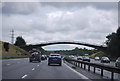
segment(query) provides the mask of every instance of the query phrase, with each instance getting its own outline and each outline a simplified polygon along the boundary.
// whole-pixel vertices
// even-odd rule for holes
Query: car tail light
[[[39,53],[38,56],[41,56]]]

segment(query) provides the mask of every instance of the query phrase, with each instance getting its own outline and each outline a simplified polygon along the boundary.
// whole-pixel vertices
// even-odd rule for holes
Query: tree
[[[110,54],[114,57],[119,57],[120,55],[120,28],[119,26],[116,33],[109,34],[109,35],[105,37],[109,40],[106,41],[107,47],[108,45],[108,50],[109,54]]]
[[[22,36],[18,36],[16,39],[15,45],[18,46],[22,46],[26,45],[26,43],[24,39],[23,40]]]
[[[5,42],[4,41],[4,46],[3,44],[5,51],[7,51],[8,53],[9,49],[9,43]]]

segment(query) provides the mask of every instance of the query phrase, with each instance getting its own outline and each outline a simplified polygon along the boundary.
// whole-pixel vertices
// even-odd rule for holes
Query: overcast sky
[[[106,39],[106,35],[116,31],[118,27],[118,3],[116,2],[68,2],[40,2],[42,3],[36,2],[6,2],[2,4],[2,25],[3,23],[2,30],[2,41],[12,42],[11,41],[11,30],[14,29],[15,33],[15,37],[20,36],[22,36],[28,44],[36,44],[41,42],[52,41],[82,41],[87,43],[96,44],[103,44],[103,41],[104,43]],[[48,50],[65,49],[72,49],[76,47],[76,45],[51,45],[53,46],[49,46],[43,47]],[[80,47],[82,46],[77,46]]]

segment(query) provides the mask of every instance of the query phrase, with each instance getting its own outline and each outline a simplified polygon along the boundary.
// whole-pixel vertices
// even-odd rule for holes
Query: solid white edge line
[[[28,76],[26,75],[25,74],[22,78],[22,79]]]
[[[66,64],[64,62],[65,67],[66,66],[71,70],[77,74],[83,78],[81,79],[89,79],[89,78],[83,75],[70,67]]]

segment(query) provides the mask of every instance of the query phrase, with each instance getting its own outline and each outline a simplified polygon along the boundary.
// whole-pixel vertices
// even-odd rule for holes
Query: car
[[[83,56],[82,59],[82,61],[86,61],[90,62],[90,58],[87,56]]]
[[[46,55],[42,55],[41,58],[41,60],[47,60],[47,56]]]
[[[82,60],[82,56],[78,56],[77,59],[78,60]]]
[[[76,57],[72,55],[68,56],[71,58],[75,58]]]
[[[89,56],[89,54],[84,54],[84,56]]]
[[[45,60],[47,60],[47,55],[44,55]]]
[[[29,52],[29,62],[31,62],[36,61],[41,62],[41,56],[40,52],[37,51],[37,50],[33,50]]]
[[[102,57],[101,59],[101,63],[110,63],[110,59],[107,57]]]
[[[118,57],[115,63],[115,67],[120,67],[120,57]]]
[[[94,59],[95,61],[99,61],[101,59],[99,57],[95,57]]]
[[[60,54],[50,54],[48,60],[48,65],[55,64],[59,64],[61,67],[62,63],[62,59]]]

